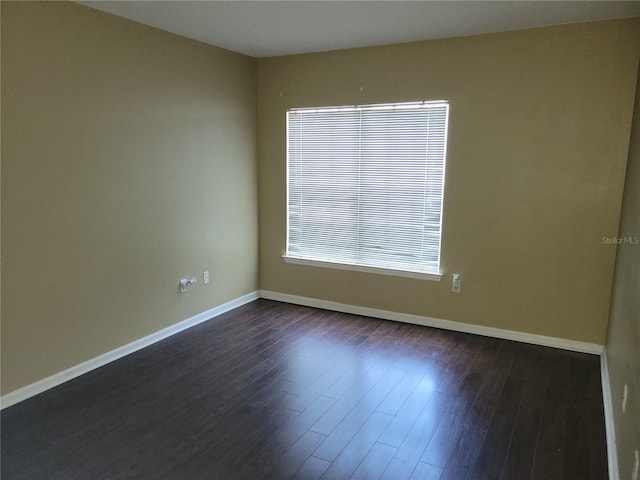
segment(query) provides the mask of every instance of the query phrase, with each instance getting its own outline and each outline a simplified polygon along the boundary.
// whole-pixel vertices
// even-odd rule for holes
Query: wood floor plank
[[[484,442],[486,434],[493,416],[506,380],[510,373],[516,350],[512,342],[503,343],[491,354],[488,350],[483,362],[479,365],[480,369],[486,368],[486,374],[476,397],[471,406],[465,413],[458,425],[459,429],[456,434],[457,440],[449,457],[454,461],[448,461],[441,476],[442,479],[451,479],[468,478],[472,473],[473,468],[480,453],[480,449]],[[490,365],[486,366],[487,361],[491,361]]]
[[[414,367],[409,370],[397,384],[391,390],[377,408],[377,411],[391,415],[396,415],[404,403],[417,386],[425,377],[425,368],[416,368]]]
[[[305,434],[296,441],[279,460],[278,473],[283,478],[288,478],[294,475],[307,459],[314,451],[326,438],[325,436],[309,430]]]
[[[603,420],[604,416],[604,410],[602,406],[592,405],[588,413],[589,423],[589,448],[590,470],[590,476],[591,480],[604,479],[608,478],[608,468],[607,451],[601,447],[606,444],[606,436],[605,425]]]
[[[488,431],[473,472],[473,478],[482,479],[500,479],[511,440],[514,427],[521,403],[525,380],[517,377],[508,377],[506,381]]]
[[[442,468],[419,461],[411,476],[409,480],[440,480],[442,472]]]
[[[260,299],[180,333],[0,412],[2,480],[114,480],[309,479],[327,478],[476,480],[486,478],[545,480],[606,479],[607,463],[599,359],[595,356],[275,302]]]
[[[464,380],[458,388],[454,390],[454,400],[451,404],[448,413],[443,418],[421,457],[422,462],[444,468],[453,454],[461,434],[465,429],[468,414],[482,384],[484,379],[483,374],[478,371],[470,370],[466,375]]]
[[[374,375],[380,370],[381,366],[378,358],[368,359],[363,362],[354,355],[351,359],[352,367],[343,375],[329,388],[325,390],[322,394],[335,399],[340,399],[348,392],[353,389],[354,383],[358,383],[359,379],[368,374],[369,370],[378,365],[377,369],[374,373]]]
[[[390,368],[385,374],[376,384],[373,388],[366,393],[362,398],[326,438],[313,454],[317,457],[332,461],[339,455],[342,450],[373,414],[379,404],[404,375],[404,371],[394,368]]]
[[[348,358],[340,357],[332,366],[303,391],[292,400],[289,404],[289,408],[299,411],[303,411],[320,395],[321,395],[345,375],[351,373],[352,369]]]
[[[312,430],[325,435],[330,435],[333,431],[349,413],[374,386],[386,373],[390,369],[388,365],[381,364],[377,364],[361,376],[349,389],[311,428]]]
[[[374,445],[362,461],[356,470],[350,478],[350,480],[375,480],[380,478],[388,464],[396,453],[397,449],[380,443],[375,443]]]
[[[542,417],[536,445],[533,469],[530,480],[558,480],[562,478],[562,472],[563,452],[565,443],[566,407],[567,409],[568,390],[566,386],[559,386],[551,384],[547,389],[545,397]]]
[[[336,403],[335,399],[320,395],[313,403],[297,416],[293,417],[291,421],[284,427],[282,434],[287,438],[296,438],[296,432],[303,432],[310,428],[320,418]]]
[[[384,473],[382,478],[389,479],[408,479],[411,475],[424,451],[443,418],[450,409],[454,399],[440,392],[436,392],[428,401],[411,427]],[[383,440],[380,437],[378,441]]]
[[[391,419],[391,416],[378,412],[374,412],[363,426],[353,437],[340,453],[321,478],[324,480],[341,480],[350,478],[376,442],[378,437]]]
[[[539,430],[547,384],[541,379],[527,378],[524,388],[521,403],[501,476],[502,480],[529,480],[534,459],[536,441]]]
[[[331,462],[312,456],[311,455],[294,475],[291,479],[298,480],[315,480],[320,479],[326,470],[331,466]]]
[[[415,421],[422,412],[435,392],[440,377],[440,373],[433,375],[425,374],[416,386],[381,436],[380,441],[390,446],[399,447],[412,427]]]
[[[579,408],[569,403],[567,408],[566,427],[565,438],[571,441],[566,441],[565,445],[562,469],[564,478],[575,479],[590,478],[589,425],[589,410],[586,408]]]

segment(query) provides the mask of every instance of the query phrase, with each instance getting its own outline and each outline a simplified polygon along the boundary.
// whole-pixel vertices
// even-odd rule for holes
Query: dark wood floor
[[[143,479],[379,479],[502,479],[506,480],[607,479],[606,451],[599,357],[560,350],[259,300],[2,411],[2,479],[90,480]]]

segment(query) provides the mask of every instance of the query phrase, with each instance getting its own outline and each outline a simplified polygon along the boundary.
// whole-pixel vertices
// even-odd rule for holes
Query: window
[[[448,102],[427,102],[323,108],[298,108],[287,111],[287,194],[288,212],[286,261],[427,278],[439,278],[443,186],[447,138]]]

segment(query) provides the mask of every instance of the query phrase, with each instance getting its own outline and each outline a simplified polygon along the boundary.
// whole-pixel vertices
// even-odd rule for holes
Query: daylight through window
[[[341,268],[356,267],[391,270],[387,273],[410,272],[420,274],[439,274],[443,193],[449,104],[443,101],[322,108],[300,108],[287,111],[287,160],[288,190],[287,247],[285,258],[289,261],[325,262]]]

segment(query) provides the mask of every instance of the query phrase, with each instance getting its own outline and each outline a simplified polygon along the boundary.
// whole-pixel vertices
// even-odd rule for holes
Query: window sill
[[[429,273],[390,269],[377,267],[371,267],[324,261],[304,259],[285,255],[282,255],[283,260],[288,263],[309,266],[313,266],[336,269],[369,273],[396,276],[415,279],[434,281],[441,281],[443,274],[434,272]]]

